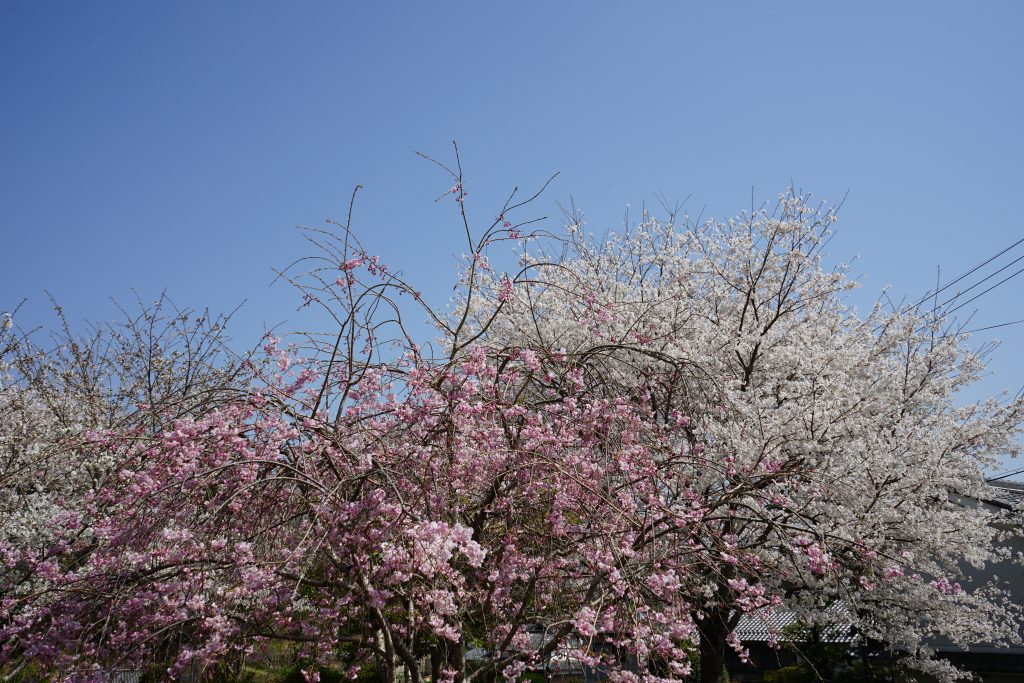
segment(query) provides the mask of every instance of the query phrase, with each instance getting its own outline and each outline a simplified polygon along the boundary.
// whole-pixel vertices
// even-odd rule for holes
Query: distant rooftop
[[[744,642],[769,642],[775,640],[784,640],[795,635],[784,630],[790,627],[807,624],[807,615],[784,609],[762,609],[743,615],[737,625],[735,631],[740,640]],[[851,643],[856,639],[852,625],[844,617],[846,610],[845,604],[838,602],[827,608],[825,613],[831,618],[821,625],[820,637],[823,642],[834,643]]]
[[[988,482],[991,489],[990,498],[986,501],[994,505],[1007,509],[1024,509],[1024,483],[1020,482],[998,480]]]

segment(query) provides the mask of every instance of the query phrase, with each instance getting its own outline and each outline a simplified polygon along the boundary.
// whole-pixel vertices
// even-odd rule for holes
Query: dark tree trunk
[[[465,672],[465,656],[464,639],[461,637],[459,642],[449,644],[450,649],[449,664],[456,672],[455,683],[463,683]]]
[[[726,645],[726,640],[729,630],[727,621],[729,616],[728,612],[718,608],[714,608],[707,611],[702,619],[697,620],[700,634],[700,661],[701,683],[722,683],[724,668],[724,657]]]
[[[440,680],[441,673],[442,669],[443,659],[439,644],[435,645],[430,648],[431,680],[435,683]]]
[[[462,683],[465,676],[465,663],[464,640],[454,643],[444,640],[430,647],[431,680],[436,682],[440,680],[446,669],[455,671],[454,683]]]

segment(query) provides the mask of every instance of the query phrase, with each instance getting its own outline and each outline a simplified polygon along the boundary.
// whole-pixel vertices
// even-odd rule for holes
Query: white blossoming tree
[[[676,548],[689,565],[681,587],[699,627],[702,680],[719,682],[727,642],[743,653],[732,632],[742,613],[782,604],[815,621],[833,604],[866,640],[883,643],[911,664],[948,678],[952,669],[929,659],[928,642],[937,635],[957,643],[998,642],[1019,636],[1019,606],[1004,603],[999,585],[959,587],[962,568],[1005,559],[998,548],[997,514],[963,501],[985,495],[983,469],[1001,455],[1016,454],[1024,402],[958,403],[957,393],[978,378],[984,364],[967,347],[968,338],[938,311],[896,310],[878,305],[861,316],[842,294],[853,286],[843,267],[825,271],[821,253],[837,215],[832,208],[811,206],[803,195],[784,194],[776,206],[724,222],[659,221],[646,214],[636,229],[601,240],[586,237],[575,219],[566,238],[524,254],[518,276],[483,271],[491,298],[475,302],[477,328],[494,347],[533,349],[543,360],[540,371],[556,395],[565,393],[570,371],[585,373],[591,391],[646,402],[666,425],[686,422],[686,439],[677,446],[699,463],[662,487],[662,499],[679,502],[680,516],[664,525],[701,524],[699,543]]]

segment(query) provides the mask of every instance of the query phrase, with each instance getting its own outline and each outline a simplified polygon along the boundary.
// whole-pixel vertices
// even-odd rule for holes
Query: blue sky
[[[181,304],[227,311],[247,299],[236,319],[235,337],[248,342],[266,326],[294,320],[297,297],[285,286],[268,287],[273,271],[306,249],[295,227],[342,217],[353,185],[364,184],[354,222],[370,249],[420,283],[429,301],[445,302],[462,243],[452,204],[432,202],[451,183],[413,150],[448,159],[453,138],[463,151],[471,216],[487,220],[511,187],[536,188],[555,170],[561,175],[535,206],[535,214],[559,217],[558,204],[575,200],[596,232],[620,225],[627,204],[635,211],[660,193],[697,213],[727,217],[794,184],[828,200],[847,198],[830,252],[837,261],[856,255],[866,303],[886,284],[895,297],[916,297],[934,283],[937,265],[948,279],[1024,235],[1020,203],[1024,157],[1024,4],[1017,2],[781,3],[443,2],[64,2],[1,0],[0,16],[0,310],[28,298],[21,323],[47,320],[49,289],[73,317],[103,320],[116,315],[110,297],[130,301],[133,287],[147,300],[165,289]],[[994,330],[1004,341],[981,392],[1014,391],[1024,382],[1021,326]],[[1024,318],[1023,276],[977,301],[977,327]]]

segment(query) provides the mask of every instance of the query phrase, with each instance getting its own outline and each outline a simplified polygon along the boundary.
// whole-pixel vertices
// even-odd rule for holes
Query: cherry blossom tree
[[[928,642],[937,636],[961,644],[1009,641],[1019,635],[1020,607],[1002,601],[1004,585],[960,587],[964,568],[1006,559],[998,545],[999,515],[965,501],[985,498],[983,468],[1000,455],[1018,453],[1022,400],[958,403],[957,393],[978,378],[984,364],[967,346],[968,338],[941,310],[899,309],[878,305],[861,317],[842,294],[853,286],[842,267],[825,271],[821,257],[837,215],[834,208],[810,205],[805,196],[787,192],[776,204],[725,222],[659,221],[646,213],[636,229],[599,240],[585,235],[577,216],[556,249],[526,251],[517,276],[489,275],[491,298],[478,301],[472,315],[487,344],[536,349],[544,375],[570,366],[590,378],[589,391],[646,402],[664,426],[686,421],[679,448],[695,455],[689,470],[660,495],[699,501],[703,521],[696,538],[677,548],[689,556],[681,567],[682,590],[698,628],[703,681],[720,681],[724,649],[729,642],[743,654],[731,631],[742,614],[779,601],[815,620],[838,612],[868,640],[884,643],[911,664],[944,678],[955,673],[929,658]]]
[[[613,681],[684,680],[699,655],[702,681],[720,681],[725,648],[743,649],[732,632],[740,616],[783,606],[813,619],[839,612],[865,635],[944,678],[954,673],[928,659],[927,640],[938,633],[959,643],[1012,637],[1020,615],[1000,601],[1000,585],[959,587],[962,562],[978,565],[999,559],[993,513],[962,501],[981,492],[983,467],[997,454],[1014,453],[1024,405],[1019,401],[959,405],[954,398],[983,368],[962,334],[937,311],[874,309],[862,317],[847,303],[845,270],[825,271],[821,259],[836,213],[794,194],[733,221],[700,223],[647,216],[631,230],[597,241],[574,216],[565,235],[533,231],[514,195],[481,230],[470,220],[461,168],[454,167],[452,190],[468,251],[451,314],[435,313],[413,286],[361,247],[347,221],[308,233],[320,253],[280,273],[336,322],[333,332],[264,340],[262,354],[228,366],[200,363],[205,380],[177,388],[174,401],[132,400],[131,419],[93,420],[32,439],[79,462],[103,462],[102,477],[70,496],[51,495],[29,538],[8,533],[1,541],[0,663],[32,663],[76,681],[103,680],[108,669],[158,667],[174,678],[187,671],[228,676],[274,643],[293,642],[314,681],[318,662],[343,662],[352,677],[372,663],[385,681],[516,679],[557,652],[601,669]],[[37,400],[28,371],[11,372],[4,390],[52,422],[55,411]],[[508,244],[522,244],[520,271],[498,273],[487,256]],[[419,344],[404,322],[415,311],[434,322],[439,339]],[[11,454],[35,452],[27,440],[12,442]],[[536,623],[547,632],[539,644],[530,635]]]
[[[567,373],[581,397],[553,393],[531,348],[498,352],[467,340],[468,319],[433,317],[447,336],[444,357],[426,358],[405,333],[396,297],[420,300],[415,291],[362,251],[346,228],[341,241],[322,243],[328,266],[314,268],[297,281],[307,299],[335,312],[339,330],[333,338],[284,348],[268,337],[262,362],[245,366],[254,378],[248,393],[169,415],[166,404],[143,403],[142,420],[76,429],[59,447],[78,462],[104,462],[104,478],[71,497],[52,496],[33,543],[12,537],[4,540],[3,658],[15,664],[29,662],[78,680],[102,680],[109,669],[142,668],[159,661],[172,676],[225,664],[233,668],[271,641],[299,643],[309,663],[344,656],[353,671],[372,661],[391,682],[400,670],[410,680],[514,678],[560,649],[620,676],[636,656],[656,657],[665,676],[683,677],[690,667],[693,627],[672,557],[673,537],[689,534],[690,505],[660,498],[691,455],[675,447],[684,421],[667,428],[630,397],[591,396],[582,373]],[[490,653],[484,665],[466,662],[468,645],[483,645]],[[541,621],[549,635],[539,647],[531,646],[531,627]],[[381,335],[389,327],[397,331],[397,351]],[[467,296],[474,296],[474,264],[467,269]],[[29,393],[32,383],[13,381],[12,387]]]
[[[117,469],[116,457],[81,445],[98,432],[115,432],[127,437],[159,433],[176,418],[201,414],[230,401],[249,385],[240,360],[225,351],[227,317],[179,309],[165,296],[153,303],[122,310],[125,318],[119,323],[93,327],[83,334],[74,334],[60,306],[55,306],[59,329],[45,338],[21,331],[15,322],[19,311],[3,314],[0,327],[0,546],[3,552],[0,587],[6,624],[19,610],[33,581],[32,563],[61,543],[55,534],[82,512],[89,498],[108,486]]]

